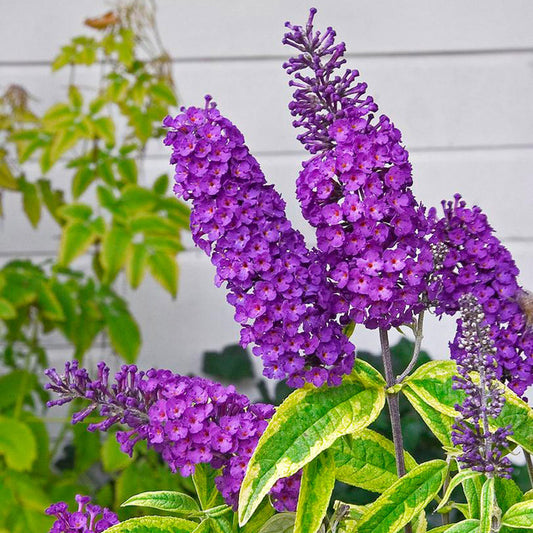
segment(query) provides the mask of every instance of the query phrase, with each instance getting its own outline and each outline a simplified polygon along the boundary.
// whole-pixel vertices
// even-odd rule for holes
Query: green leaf
[[[294,528],[295,520],[295,513],[289,512],[283,512],[285,513],[280,513],[273,516],[265,523],[258,533],[292,533]]]
[[[121,159],[117,161],[117,168],[120,174],[126,183],[137,183],[138,176],[137,165],[135,159]]]
[[[163,174],[157,178],[154,182],[152,189],[157,195],[163,195],[167,192],[169,184],[169,178],[167,174]]]
[[[68,89],[68,95],[70,102],[74,108],[79,109],[82,107],[83,103],[83,98],[81,93],[77,87],[73,85],[70,85]]]
[[[291,394],[277,410],[259,441],[253,456],[250,461],[241,487],[239,505],[239,521],[242,526],[247,522],[262,500],[278,479],[292,475],[324,450],[330,447],[336,439],[345,434],[361,431],[376,419],[383,407],[385,399],[384,382],[380,374],[368,364],[358,359],[355,364],[353,373],[344,378],[342,384],[336,387],[323,386],[319,388],[307,385]]]
[[[451,525],[447,525],[445,529],[446,533],[477,533],[479,530],[479,520],[475,519],[468,519]],[[435,531],[434,529],[430,531]]]
[[[49,151],[48,160],[42,170],[46,173],[61,157],[65,153],[76,145],[81,136],[79,128],[62,128],[54,136]]]
[[[19,183],[19,187],[22,193],[23,209],[33,227],[37,227],[38,224],[41,217],[41,203],[36,185],[33,183],[22,180]]]
[[[167,291],[175,298],[177,294],[178,282],[178,265],[173,255],[168,255],[167,253],[156,251],[148,256],[148,264],[151,274],[159,283]]]
[[[294,529],[294,533],[316,533],[319,529],[326,514],[335,482],[335,464],[333,456],[327,449],[311,461],[304,466],[303,471],[297,507]]]
[[[492,520],[494,515],[496,502],[495,499],[494,482],[494,478],[488,478],[482,487],[480,505],[480,514],[479,533],[490,533],[492,528]]]
[[[141,342],[141,338],[139,328],[133,317],[127,308],[114,305],[102,307],[102,312],[105,318],[108,332],[112,347],[120,354],[125,361],[131,364],[135,361],[139,351]]]
[[[85,252],[94,241],[96,236],[91,227],[83,221],[74,220],[68,223],[63,230],[60,243],[58,262],[60,266],[66,267],[77,257]]]
[[[464,481],[463,485],[463,489],[468,502],[469,514],[470,518],[480,518],[480,504],[482,484],[482,480],[479,478],[472,478]]]
[[[35,374],[19,369],[20,370],[15,370],[0,376],[0,391],[2,391],[0,395],[0,410],[4,410],[16,404],[18,398],[21,396],[25,399],[30,397],[31,393],[38,385],[37,378]]]
[[[412,390],[423,400],[435,409],[449,417],[457,416],[454,406],[463,402],[465,392],[452,388],[452,377],[457,374],[456,365],[453,361],[432,361],[418,368],[405,382],[406,388]],[[509,439],[533,454],[533,410],[510,389],[504,387],[505,402],[501,414],[495,419],[490,419],[489,423],[492,430],[510,425],[513,429],[513,433]]]
[[[58,209],[64,204],[64,194],[63,190],[57,189],[52,189],[51,182],[49,179],[40,178],[37,183],[43,203],[45,204],[48,210],[57,222],[61,225],[62,221],[58,213]]]
[[[12,190],[18,190],[19,188],[18,183],[11,170],[3,158],[0,161],[0,187]]]
[[[179,512],[183,514],[199,514],[200,510],[195,500],[191,497],[185,494],[173,491],[155,491],[151,492],[145,492],[131,497],[120,506],[131,506],[144,507],[173,512]]]
[[[147,266],[148,252],[143,243],[135,243],[130,248],[126,265],[126,272],[128,280],[132,288],[138,288],[144,277],[145,271]]]
[[[156,205],[157,198],[151,190],[135,185],[128,185],[122,190],[121,203],[126,210],[130,213],[136,213],[144,211],[151,211]]]
[[[201,507],[204,510],[212,508],[223,503],[224,502],[221,495],[216,487],[214,479],[220,474],[219,471],[213,469],[207,464],[201,463],[195,466],[195,471],[192,478]]]
[[[237,344],[224,347],[223,352],[206,352],[203,357],[202,372],[217,378],[217,380],[225,380],[234,382],[249,378],[253,378],[254,374],[252,362],[247,350]]]
[[[251,518],[244,527],[240,529],[240,533],[257,533],[260,529],[275,513],[275,511],[270,503],[267,498],[263,500],[263,501]]]
[[[82,203],[78,203],[74,203],[66,204],[59,209],[59,213],[62,218],[70,220],[78,220],[87,221],[91,216],[93,212],[91,206]]]
[[[383,436],[369,429],[365,430],[357,434],[344,436],[337,440],[332,449],[335,455],[336,479],[342,482],[371,491],[381,493],[388,489],[398,478],[395,457],[394,444]],[[417,466],[416,462],[408,453],[404,452],[407,471]]]
[[[502,519],[502,525],[513,528],[522,528],[533,529],[533,500],[525,500],[527,501],[520,502],[512,506],[504,515]]]
[[[101,117],[93,120],[93,124],[96,134],[105,141],[106,145],[111,146],[115,145],[115,127],[114,123],[110,117]]]
[[[145,517],[133,518],[125,521],[106,529],[106,533],[192,533],[198,525],[196,522],[174,517],[156,516],[143,516]]]
[[[57,130],[60,128],[65,127],[73,122],[76,116],[68,104],[62,103],[58,103],[49,108],[42,119],[43,127],[47,130]]]
[[[443,460],[434,460],[422,464],[416,467],[389,487],[376,501],[369,505],[366,511],[357,524],[357,533],[395,533],[416,517],[437,494],[443,483],[446,475],[447,465]]]
[[[50,320],[59,321],[63,321],[66,319],[61,305],[50,286],[46,283],[41,283],[38,289],[38,305],[43,316]]]
[[[465,480],[470,479],[481,476],[481,473],[470,470],[463,470],[456,475],[451,479],[449,484],[436,510],[439,511],[448,501],[454,489],[458,486],[462,484]]]
[[[101,447],[100,455],[104,472],[113,472],[122,470],[132,463],[133,459],[132,457],[122,451],[119,444],[111,433],[109,434]]]
[[[0,297],[0,319],[6,320],[16,318],[17,314],[15,307],[7,300],[4,298]]]
[[[28,425],[18,420],[0,416],[0,455],[3,455],[7,466],[13,470],[18,471],[26,471],[31,469],[33,463],[37,456],[37,450],[35,438],[31,430]]]
[[[162,82],[157,83],[152,85],[149,90],[150,90],[151,94],[166,103],[166,104],[174,106],[177,105],[177,100],[175,95],[171,88],[166,83]]]
[[[96,178],[95,172],[89,166],[84,166],[79,169],[74,176],[72,181],[71,188],[72,194],[74,199],[78,199],[87,189]]]
[[[119,272],[126,262],[128,247],[132,239],[132,235],[125,227],[115,224],[105,233],[102,241],[101,258],[101,263],[105,271],[105,279],[107,283],[111,283],[116,277]]]

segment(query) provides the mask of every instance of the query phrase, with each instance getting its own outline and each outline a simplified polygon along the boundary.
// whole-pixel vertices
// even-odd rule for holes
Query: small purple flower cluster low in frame
[[[482,307],[486,323],[490,328],[490,335],[496,349],[495,355],[497,378],[506,383],[521,396],[533,382],[533,331],[519,302],[523,292],[517,281],[519,271],[510,253],[496,237],[485,216],[478,207],[468,208],[457,194],[453,202],[443,203],[444,217],[435,222],[431,240],[432,244],[443,246],[439,260],[438,274],[429,286],[429,298],[435,306],[437,314],[457,314],[461,296],[470,293],[474,295]],[[459,361],[463,358],[463,351],[458,341],[463,335],[463,329],[459,321],[455,341],[450,345],[452,358]]]
[[[455,377],[454,387],[465,391],[465,398],[462,404],[455,406],[459,414],[453,427],[452,438],[454,445],[462,447],[462,453],[458,459],[464,466],[491,476],[510,477],[511,465],[509,458],[502,456],[502,452],[508,447],[507,439],[512,433],[510,426],[490,431],[489,420],[499,416],[505,401],[502,384],[497,380],[495,355],[497,350],[490,333],[490,327],[486,322],[484,312],[476,297],[469,293],[459,298],[461,335],[456,341],[458,351],[456,357],[459,375]],[[479,382],[472,377],[472,372],[478,372]]]
[[[401,144],[401,133],[384,114],[376,121],[373,114],[378,108],[372,98],[365,95],[366,83],[356,83],[359,73],[348,69],[341,75],[336,73],[344,63],[344,43],[334,45],[335,32],[329,27],[324,35],[313,29],[314,9],[305,28],[287,24],[291,32],[285,35],[284,42],[302,52],[283,66],[296,78],[290,84],[297,87],[289,107],[293,115],[299,117],[292,125],[308,129],[299,138],[311,152],[319,154],[304,163],[297,181],[297,194],[304,216],[316,230],[318,248],[345,306],[343,310],[346,319],[373,329],[378,327],[387,329],[413,322],[414,316],[424,308],[422,297],[426,289],[425,280],[433,268],[433,257],[425,237],[430,229],[424,208],[418,205],[410,189],[412,179],[408,153]]]
[[[190,107],[174,118],[168,116],[163,123],[169,130],[164,142],[174,150],[170,161],[176,165],[174,193],[179,197],[192,200],[191,229],[194,242],[209,255],[217,270],[216,281],[218,285],[226,281],[229,292],[228,300],[235,308],[235,318],[242,326],[241,341],[244,346],[254,342],[253,352],[263,359],[265,376],[276,379],[286,378],[289,386],[300,387],[307,381],[319,386],[326,382],[331,385],[339,385],[342,375],[350,372],[354,359],[354,348],[343,333],[336,316],[344,310],[344,301],[335,293],[333,284],[328,281],[324,264],[315,253],[307,249],[302,235],[293,229],[285,214],[285,203],[271,185],[267,184],[256,160],[251,156],[241,133],[228,119],[223,118],[208,97],[205,109]]]
[[[150,369],[146,372],[139,371],[135,365],[124,365],[116,374],[112,384],[109,380],[110,370],[104,362],[99,363],[97,377],[93,381],[87,371],[75,362],[66,362],[64,375],[60,375],[52,368],[45,372],[50,381],[45,387],[58,394],[59,398],[49,402],[48,406],[61,405],[78,398],[89,400],[89,406],[73,415],[73,423],[80,422],[96,410],[104,417],[102,421],[90,424],[87,429],[105,431],[118,422],[129,426],[130,430],[118,431],[116,436],[123,452],[131,455],[135,444],[141,440],[146,440],[149,446],[159,452],[172,471],[188,476],[194,473],[195,465],[205,463],[222,472],[215,480],[219,490],[227,503],[236,508],[238,495],[248,462],[253,453],[259,438],[274,413],[273,406],[266,404],[252,404],[246,396],[237,393],[233,385],[227,387],[203,378],[182,376],[167,370]],[[280,482],[272,491],[272,502],[278,510],[295,510],[299,486],[299,474]]]
[[[90,503],[91,498],[87,496],[77,495],[75,500],[78,504],[78,509],[73,512],[69,511],[67,503],[63,502],[59,502],[52,505],[46,509],[46,514],[56,517],[56,521],[49,533],[101,533],[119,522],[117,515],[108,509]]]

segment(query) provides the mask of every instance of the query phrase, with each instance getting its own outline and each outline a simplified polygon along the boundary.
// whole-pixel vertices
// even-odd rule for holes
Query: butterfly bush
[[[386,116],[373,117],[378,107],[371,96],[366,95],[367,84],[357,81],[359,74],[356,70],[339,71],[344,63],[345,44],[335,44],[335,32],[331,27],[323,34],[313,29],[313,20],[316,10],[312,10],[306,27],[287,24],[290,32],[285,35],[284,42],[302,52],[283,65],[294,78],[289,84],[296,87],[289,109],[296,118],[292,125],[307,130],[297,137],[314,156],[305,162],[297,180],[297,195],[304,216],[316,230],[318,247],[330,277],[345,303],[343,313],[347,319],[370,328],[388,328],[411,322],[424,307],[425,278],[433,268],[432,252],[425,239],[429,226],[424,208],[417,203],[410,189],[412,178],[408,154],[401,142],[401,133]]]
[[[439,273],[429,285],[429,299],[434,303],[436,314],[456,314],[459,310],[461,296],[471,293],[476,297],[482,308],[496,351],[493,357],[497,365],[496,372],[498,379],[508,383],[511,388],[521,396],[533,382],[533,332],[519,303],[523,292],[518,283],[517,278],[519,271],[510,253],[495,236],[486,216],[479,207],[468,208],[460,195],[456,195],[455,200],[443,204],[444,216],[438,219],[433,209],[434,225],[431,242],[436,247],[441,246],[438,258]],[[452,358],[459,361],[465,356],[460,341],[464,333],[462,323],[458,322],[455,340],[450,345]]]
[[[326,382],[332,385],[339,384],[343,374],[350,373],[354,359],[354,348],[342,331],[342,327],[335,317],[345,309],[345,304],[327,278],[326,266],[319,255],[307,249],[302,235],[293,229],[285,214],[285,203],[271,185],[267,184],[258,164],[245,145],[243,135],[229,120],[221,115],[208,97],[204,109],[189,107],[175,117],[167,117],[163,123],[169,130],[164,143],[172,147],[171,163],[176,167],[174,192],[179,197],[192,201],[191,229],[194,242],[209,255],[216,268],[216,285],[226,283],[229,293],[228,302],[235,307],[235,319],[242,325],[241,340],[243,346],[254,343],[253,353],[263,359],[265,376],[277,379],[287,378],[289,386],[299,387],[306,381],[319,386]]]
[[[237,393],[234,386],[225,386],[203,378],[182,376],[167,370],[150,369],[146,372],[139,371],[135,365],[123,365],[110,384],[110,368],[103,362],[99,363],[96,379],[92,379],[86,369],[80,368],[77,361],[66,363],[63,376],[54,369],[47,370],[46,374],[50,381],[45,387],[59,395],[58,399],[48,402],[49,407],[67,403],[77,398],[88,400],[90,405],[73,415],[72,422],[79,423],[96,410],[104,419],[88,425],[89,431],[106,431],[117,423],[126,425],[130,429],[117,431],[116,437],[122,451],[131,456],[136,443],[145,439],[149,446],[160,453],[173,472],[179,471],[184,477],[194,473],[195,465],[206,463],[215,469],[222,469],[215,482],[226,502],[235,508],[240,487],[249,460],[261,435],[274,412],[274,407],[267,404],[252,404],[246,396]],[[299,474],[289,479],[281,480],[272,491],[272,501],[278,510],[295,510],[299,486]]]
[[[78,505],[77,511],[73,512],[69,511],[67,502],[59,502],[52,505],[45,510],[46,514],[57,518],[49,533],[100,533],[114,525],[119,523],[117,515],[108,509],[90,503],[91,499],[89,496],[76,495],[76,501]]]
[[[458,459],[464,466],[489,475],[510,478],[511,464],[507,457],[502,457],[502,451],[508,447],[507,437],[512,434],[511,426],[497,428],[493,433],[489,427],[489,419],[495,418],[500,414],[505,401],[501,383],[497,380],[495,355],[498,351],[491,335],[490,327],[487,323],[483,308],[473,294],[468,293],[460,297],[459,302],[461,316],[460,321],[461,331],[455,342],[458,349],[456,356],[459,374],[455,379],[455,388],[464,390],[465,398],[462,404],[455,407],[460,412],[453,427],[452,442],[462,447],[462,453]],[[473,379],[472,371],[479,373],[479,381]]]
[[[479,207],[468,208],[458,194],[453,202],[443,203],[443,217],[419,204],[412,193],[412,168],[400,132],[386,115],[375,116],[378,108],[356,70],[344,69],[345,43],[335,43],[335,30],[314,31],[315,8],[304,26],[289,24],[283,42],[298,51],[284,66],[295,89],[289,107],[296,128],[304,130],[297,136],[309,154],[296,181],[296,194],[305,218],[316,230],[317,246],[311,250],[286,217],[284,200],[267,181],[238,128],[220,113],[209,95],[203,107],[182,108],[177,116],[164,118],[165,144],[172,149],[171,162],[175,167],[174,194],[191,202],[191,230],[194,243],[208,255],[216,270],[215,285],[224,285],[241,329],[240,344],[253,346],[253,353],[262,358],[265,375],[299,388],[305,384],[337,386],[354,365],[355,349],[342,330],[349,322],[383,330],[414,322],[415,316],[429,309],[439,316],[460,314],[450,352],[459,369],[454,385],[467,393],[454,426],[452,441],[462,448],[461,464],[489,475],[510,476],[510,462],[501,455],[511,428],[490,431],[489,419],[498,416],[504,403],[500,380],[521,394],[533,383],[533,333],[522,307],[524,292],[517,283],[518,270],[508,250],[500,243]],[[179,376],[167,370],[139,371],[134,365],[123,366],[110,384],[108,367],[100,362],[96,380],[75,362],[67,363],[63,376],[49,369],[50,389],[60,396],[49,405],[59,405],[80,397],[89,401],[89,406],[72,416],[75,424],[97,410],[104,419],[89,425],[89,430],[106,430],[118,422],[128,427],[116,433],[122,450],[130,454],[141,439],[161,454],[172,470],[190,476],[198,464],[206,463],[221,471],[215,481],[226,502],[235,509],[239,490],[249,460],[275,409],[271,405],[253,404],[232,386],[226,387],[203,378]],[[94,522],[96,506],[70,513],[62,502],[48,510],[59,518],[52,533],[100,528],[114,518],[105,510],[100,522]],[[269,494],[277,510],[295,510],[301,480],[300,474],[278,481]],[[481,377],[478,382],[471,376],[474,370]]]

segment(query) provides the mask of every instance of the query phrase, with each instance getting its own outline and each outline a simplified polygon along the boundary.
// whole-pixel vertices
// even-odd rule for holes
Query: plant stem
[[[387,394],[387,400],[391,424],[398,478],[404,476],[406,472],[403,445],[403,440],[401,428],[399,405],[399,397],[397,393],[392,394]],[[396,383],[392,365],[392,361],[387,330],[380,328],[379,333],[385,372],[386,381],[388,388],[393,387]],[[412,533],[412,527],[409,522],[404,529],[405,533]]]
[[[398,477],[402,477],[406,472],[403,448],[403,439],[401,429],[399,406],[399,398],[397,394],[387,394],[387,399],[391,423]],[[387,387],[393,387],[396,383],[394,376],[390,349],[387,330],[380,328],[379,332],[386,379]]]
[[[533,489],[533,462],[530,454],[525,450],[523,450],[523,451],[525,458],[529,476],[530,482]]]
[[[423,338],[424,309],[422,310],[418,316],[418,318],[415,333],[415,342],[412,359],[401,375],[397,377],[396,383],[400,383],[408,376],[415,366],[417,362],[421,350],[421,346]]]

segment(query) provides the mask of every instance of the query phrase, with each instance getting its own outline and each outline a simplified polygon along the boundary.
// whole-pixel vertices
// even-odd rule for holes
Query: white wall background
[[[334,26],[348,47],[350,68],[358,68],[381,109],[391,117],[402,132],[415,169],[415,192],[425,205],[434,205],[460,191],[469,203],[477,203],[486,211],[501,240],[510,248],[522,272],[522,284],[533,288],[533,7],[531,0],[413,0],[401,2],[394,0],[314,0],[319,12],[316,20],[319,27]],[[304,24],[310,3],[298,0],[157,0],[163,42],[173,58],[174,72],[182,104],[200,104],[205,93],[213,94],[221,110],[240,127],[268,177],[279,189],[288,203],[288,214],[312,241],[294,198],[294,183],[304,152],[296,140],[287,107],[291,92],[281,65],[289,51],[280,44],[285,19]],[[143,331],[141,366],[165,366],[181,372],[200,371],[201,353],[238,341],[238,331],[223,292],[212,285],[213,269],[204,255],[192,248],[180,255],[181,277],[178,297],[175,301],[149,280],[135,293],[122,284],[121,291],[129,299]],[[35,97],[34,109],[41,110],[63,96],[67,81],[64,73],[51,74],[50,61],[71,36],[92,31],[82,25],[83,18],[101,14],[111,6],[102,0],[0,0],[0,92],[11,83],[23,84]],[[50,219],[43,220],[38,231],[32,230],[22,214],[18,196],[5,195],[6,218],[0,222],[0,261],[25,255],[38,260],[54,256],[59,232]],[[424,345],[435,357],[447,357],[447,343],[453,334],[453,322],[429,319]],[[169,170],[166,150],[155,143],[149,151],[145,172],[147,179]],[[376,333],[355,331],[354,340],[361,349],[376,349]],[[48,340],[54,361],[71,356],[68,347],[57,337]],[[77,74],[77,79],[89,89],[94,85],[95,71]],[[54,170],[50,177],[65,185],[67,175]],[[108,354],[95,350],[95,357]]]

